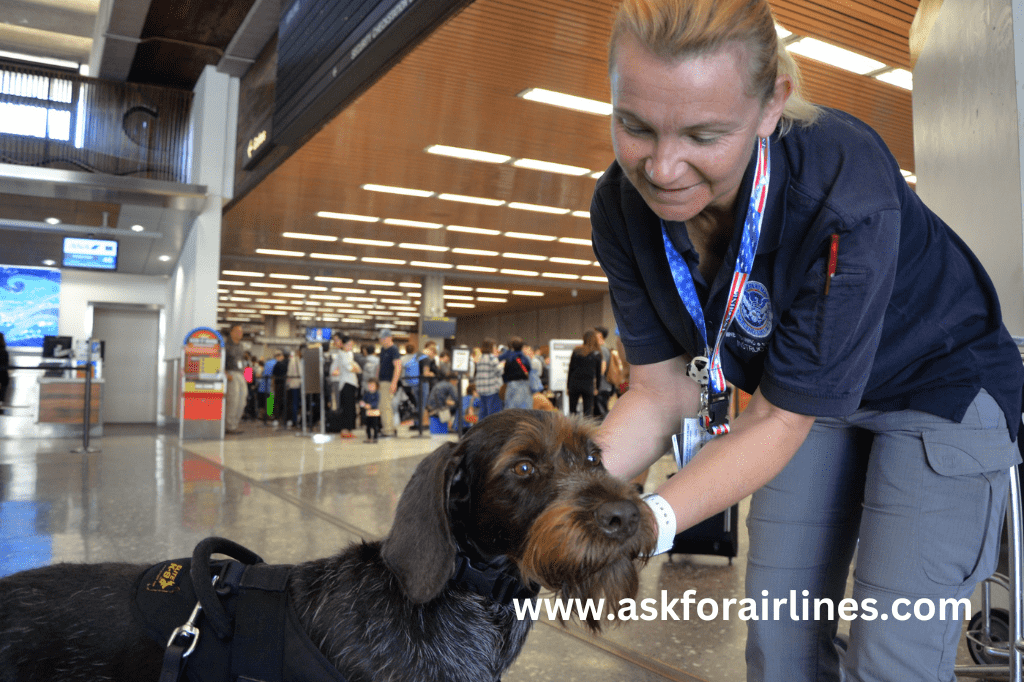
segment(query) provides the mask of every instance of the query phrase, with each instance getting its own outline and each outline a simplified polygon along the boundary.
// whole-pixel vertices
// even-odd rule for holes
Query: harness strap
[[[258,565],[247,567],[238,585],[240,589],[235,608],[234,631],[231,653],[231,679],[242,681],[276,682],[282,679],[284,630],[287,610],[280,605],[284,599],[290,567]]]
[[[513,565],[504,558],[480,566],[474,565],[466,555],[459,551],[457,558],[456,570],[451,580],[454,585],[491,599],[507,607],[514,600],[532,599],[539,593],[539,586],[531,582],[525,585],[515,571],[510,570]]]

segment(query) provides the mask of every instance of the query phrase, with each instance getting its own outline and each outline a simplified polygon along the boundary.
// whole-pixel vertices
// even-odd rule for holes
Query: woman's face
[[[667,61],[651,53],[629,32],[619,38],[611,71],[612,137],[616,158],[628,178],[657,216],[670,221],[687,221],[709,208],[733,212],[738,190],[758,137],[767,137],[774,131],[792,86],[788,75],[777,78],[775,94],[765,105],[747,93],[747,50],[739,43],[729,44],[716,52],[682,60]]]

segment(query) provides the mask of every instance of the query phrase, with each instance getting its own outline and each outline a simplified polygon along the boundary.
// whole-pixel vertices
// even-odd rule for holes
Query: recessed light
[[[557,240],[561,243],[564,243],[577,245],[592,246],[592,241],[589,239],[564,237]]]
[[[350,262],[357,260],[354,256],[339,254],[310,253],[310,258],[319,259]]]
[[[527,260],[538,261],[543,261],[548,259],[544,256],[531,254],[515,253],[506,252],[502,254],[503,257],[513,259]]]
[[[562,174],[574,176],[580,176],[588,174],[592,171],[587,168],[580,167],[531,159],[518,159],[511,165],[517,167]]]
[[[368,263],[390,265],[403,265],[407,262],[405,260],[385,258],[375,257],[362,257],[361,261]]]
[[[457,265],[456,269],[465,271],[487,273],[492,273],[497,272],[497,268],[491,267],[480,266],[470,265]]]
[[[555,236],[543,235],[531,233],[511,232],[504,232],[506,237],[539,241],[553,241],[557,238]]]
[[[435,252],[447,252],[450,247],[442,246],[428,245],[413,243],[398,243],[399,248],[419,250]]]
[[[458,202],[482,205],[495,207],[504,205],[506,202],[502,200],[462,195],[443,193],[438,196],[439,199]]]
[[[499,273],[504,274],[535,277],[539,276],[539,272],[514,269],[501,269]]]
[[[134,232],[140,232],[144,231],[145,227],[139,224],[133,224],[130,229]]]
[[[56,225],[60,223],[60,219],[59,219],[55,217],[47,217],[45,220],[46,223],[52,225]]]
[[[288,238],[309,240],[331,242],[337,241],[338,237],[334,236],[291,232],[284,232],[281,236]]]
[[[161,255],[160,257],[159,255],[159,260],[163,262],[166,262],[171,260],[171,256],[167,255]]]
[[[46,259],[42,261],[42,264],[46,266],[54,266],[57,262],[51,259]]]
[[[437,269],[450,269],[454,266],[452,264],[444,263],[433,262],[419,261],[411,261],[410,264],[412,266],[425,267]]]
[[[428,153],[456,158],[483,162],[500,164],[508,161],[513,157],[505,155],[464,148],[442,145],[433,145],[425,149]]]
[[[389,247],[394,246],[394,242],[390,241],[347,237],[342,240],[344,243],[371,246]]]
[[[365,190],[378,192],[426,198],[434,195],[434,191],[421,190],[398,187],[374,184],[364,184],[360,187]]]
[[[608,103],[540,88],[530,88],[516,95],[527,100],[551,105],[583,112],[601,115],[610,115],[612,111],[612,105]]]
[[[570,209],[566,209],[555,207],[518,202],[511,202],[507,205],[511,208],[530,211],[550,214],[563,215],[570,213]]]
[[[305,252],[292,251],[276,249],[265,249],[259,248],[255,250],[255,253],[263,255],[272,255],[288,257],[305,257]]]
[[[342,220],[373,223],[380,221],[380,217],[375,217],[352,214],[331,212],[327,211],[321,211],[316,214],[318,217]]]
[[[467,248],[453,248],[452,253],[467,255],[486,256],[497,256],[499,252],[495,251]]]
[[[495,236],[500,234],[499,230],[488,229],[475,227],[453,225],[449,225],[445,228],[450,231],[482,235]]]
[[[388,225],[420,228],[429,229],[439,229],[444,225],[437,223],[401,219],[393,219],[389,218],[384,220],[384,223]]]
[[[591,265],[591,260],[570,258],[558,257],[550,257],[550,262],[556,263],[578,265]]]

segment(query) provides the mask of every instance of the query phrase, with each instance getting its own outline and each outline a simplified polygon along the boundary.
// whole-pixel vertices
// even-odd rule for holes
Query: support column
[[[444,347],[444,339],[425,336],[422,323],[424,318],[444,317],[446,311],[443,296],[444,277],[440,275],[424,275],[422,279],[419,334],[419,341],[418,348],[422,349],[429,339],[435,341],[439,349]]]

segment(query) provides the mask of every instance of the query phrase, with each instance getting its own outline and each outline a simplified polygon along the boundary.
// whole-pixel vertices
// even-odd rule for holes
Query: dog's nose
[[[605,502],[595,511],[595,517],[598,525],[602,532],[608,537],[615,540],[623,540],[632,536],[636,531],[639,523],[640,515],[639,509],[633,502],[626,500]]]

